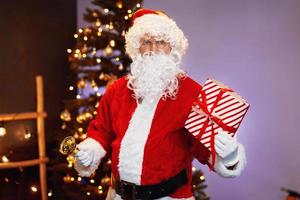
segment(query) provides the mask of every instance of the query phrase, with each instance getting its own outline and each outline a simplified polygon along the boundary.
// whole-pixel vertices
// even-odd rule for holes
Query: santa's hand
[[[224,131],[219,131],[219,132],[215,137],[215,149],[217,154],[222,158],[227,160],[227,159],[231,160],[230,157],[236,157],[233,155],[237,153],[238,145],[238,143],[235,138],[232,137]]]
[[[81,142],[78,146],[79,150],[75,155],[75,161],[74,166],[80,176],[90,176],[98,167],[100,163],[102,158],[105,156],[106,152],[102,146],[95,140],[91,138],[87,138],[87,139]]]
[[[86,167],[92,164],[92,155],[88,153],[90,151],[88,150],[83,150],[80,146],[80,150],[75,154],[76,161],[77,160],[79,163],[80,164]]]

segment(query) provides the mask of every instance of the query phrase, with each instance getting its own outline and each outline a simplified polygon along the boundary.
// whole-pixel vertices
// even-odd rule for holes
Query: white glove
[[[215,149],[217,154],[214,169],[218,174],[224,177],[234,177],[239,176],[245,167],[247,162],[246,161],[246,156],[245,151],[243,145],[239,144],[236,139],[235,137],[231,137],[226,131],[222,131],[222,130],[217,133],[219,134],[215,136]],[[210,163],[212,163],[212,158],[210,155]],[[232,166],[235,168],[231,169],[227,168]]]
[[[91,138],[87,138],[78,145],[79,151],[74,155],[76,159],[75,162],[74,166],[80,176],[84,176],[89,177],[98,167],[101,161],[101,159],[105,156],[106,152],[102,146],[95,140]]]
[[[215,148],[216,152],[219,156],[225,160],[231,160],[237,156],[238,143],[235,138],[231,137],[227,132],[221,130],[215,137]],[[234,155],[235,153],[235,157]]]

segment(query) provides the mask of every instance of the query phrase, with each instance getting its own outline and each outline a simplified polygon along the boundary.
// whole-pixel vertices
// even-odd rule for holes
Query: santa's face
[[[162,38],[157,37],[149,35],[150,34],[145,34],[140,40],[140,46],[139,50],[140,54],[144,55],[146,53],[152,52],[156,54],[163,53],[169,55],[171,52],[171,44]]]
[[[136,98],[138,99],[142,98],[150,101],[154,101],[163,96],[164,98],[168,97],[175,98],[177,92],[178,86],[178,76],[184,74],[177,61],[176,56],[172,50],[169,42],[163,37],[157,37],[146,35],[139,41],[141,41],[139,49],[140,52],[139,55],[134,58],[132,63],[130,73],[127,77],[128,77],[128,85],[130,89],[134,90]]]

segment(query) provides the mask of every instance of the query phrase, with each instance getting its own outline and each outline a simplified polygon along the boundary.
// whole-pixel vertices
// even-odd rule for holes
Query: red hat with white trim
[[[163,39],[170,43],[173,52],[181,59],[181,57],[185,52],[187,48],[188,44],[187,39],[181,29],[177,26],[176,22],[163,12],[149,9],[139,9],[133,14],[131,22],[131,26],[125,35],[126,46],[126,51],[130,57],[134,59],[135,57],[139,55],[140,39],[146,34]]]

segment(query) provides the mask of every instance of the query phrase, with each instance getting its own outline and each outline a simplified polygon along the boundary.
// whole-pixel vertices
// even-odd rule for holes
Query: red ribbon
[[[230,132],[236,132],[236,128],[232,127],[231,127],[226,124],[218,117],[214,115],[213,114],[214,109],[216,108],[224,93],[228,91],[230,92],[233,90],[226,88],[221,88],[221,89],[214,102],[209,112],[206,97],[207,96],[203,90],[201,92],[201,96],[202,102],[199,98],[194,104],[195,106],[199,106],[199,107],[207,117],[201,129],[199,134],[199,138],[201,138],[205,131],[208,126],[209,122],[212,121],[211,128],[210,144],[212,157],[212,163],[210,167],[210,171],[211,169],[212,171],[215,164],[215,160],[216,156],[214,140],[215,140],[215,136],[214,123],[218,124],[223,130]]]

